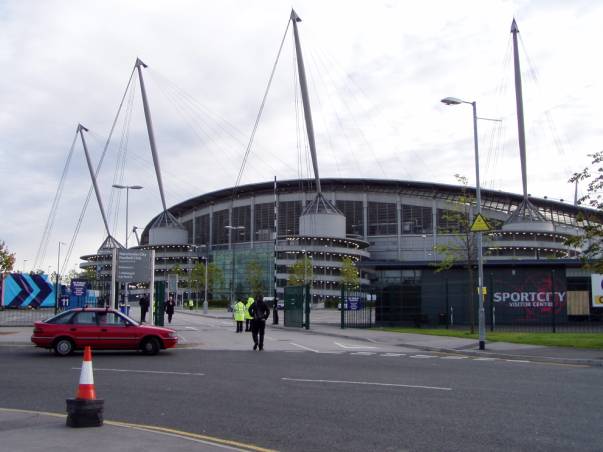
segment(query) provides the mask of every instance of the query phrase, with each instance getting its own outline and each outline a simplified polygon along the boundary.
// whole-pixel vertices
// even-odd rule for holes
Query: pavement
[[[70,428],[65,425],[66,414],[0,408],[0,441],[7,450],[31,451],[60,450],[64,452],[79,451],[85,442],[87,452],[103,452],[107,450],[123,450],[126,443],[129,451],[162,452],[167,451],[208,451],[227,450],[264,451],[268,450],[253,445],[238,443],[223,439],[152,426],[105,421],[102,428]],[[385,332],[373,329],[340,329],[338,311],[316,309],[312,311],[310,328],[306,334],[329,336],[440,353],[585,366],[603,366],[603,350],[592,350],[516,344],[500,342],[487,342],[485,351],[479,350],[476,340],[429,335]],[[0,346],[30,346],[31,327],[1,327],[0,332]],[[231,319],[232,314],[222,310],[210,310],[208,314],[198,311],[178,310],[179,314],[220,319]],[[280,325],[272,325],[272,316],[267,323],[267,328],[283,329],[283,312],[279,311]]]

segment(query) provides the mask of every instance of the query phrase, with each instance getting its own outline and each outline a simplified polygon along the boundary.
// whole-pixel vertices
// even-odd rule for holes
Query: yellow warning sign
[[[491,228],[488,223],[486,219],[480,214],[476,215],[476,216],[470,229],[472,233],[473,232],[486,232],[491,230]]]

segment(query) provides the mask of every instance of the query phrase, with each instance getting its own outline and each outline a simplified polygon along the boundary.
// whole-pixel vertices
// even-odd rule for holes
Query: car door
[[[137,328],[133,326],[129,326],[127,320],[117,312],[109,311],[105,312],[99,312],[97,315],[99,326],[99,340],[103,348],[112,349],[134,349],[138,348],[139,339],[136,332]]]
[[[97,323],[96,312],[92,311],[80,311],[73,317],[69,326],[69,333],[75,341],[76,348],[81,348],[87,345],[91,346],[95,349],[98,345],[98,337],[99,329]]]

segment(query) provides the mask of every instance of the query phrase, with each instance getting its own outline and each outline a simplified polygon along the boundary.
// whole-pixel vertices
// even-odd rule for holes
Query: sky
[[[84,135],[95,167],[109,142],[98,180],[112,235],[125,243],[125,195],[111,184],[144,186],[129,193],[128,224],[143,227],[162,210],[136,76],[126,91],[137,56],[149,66],[142,71],[149,101],[168,207],[195,196],[235,185],[247,148],[250,152],[240,184],[312,176],[295,69],[290,11],[293,6],[302,20],[298,25],[308,80],[321,176],[395,179],[456,184],[455,173],[467,177],[470,186],[476,185],[471,105],[446,106],[439,100],[450,95],[477,104],[481,187],[520,194],[522,189],[517,133],[510,27],[513,17],[518,22],[526,130],[528,191],[532,196],[573,202],[574,188],[568,177],[590,164],[588,155],[601,150],[603,122],[598,111],[603,100],[603,62],[593,50],[603,39],[603,3],[590,1],[528,0],[429,0],[414,2],[368,0],[283,2],[278,0],[172,1],[129,0],[79,1],[0,0],[0,239],[16,257],[16,271],[55,271],[60,248],[63,271],[74,269],[82,255],[95,253],[106,236],[97,201],[93,196],[74,235],[91,183],[76,125],[80,122],[90,130]],[[44,235],[60,180],[63,186],[50,233]],[[123,106],[108,141],[122,98]],[[129,233],[130,246],[137,240]]]

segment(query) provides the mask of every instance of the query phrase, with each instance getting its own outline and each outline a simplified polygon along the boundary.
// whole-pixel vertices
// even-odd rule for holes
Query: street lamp
[[[130,189],[135,190],[139,190],[143,188],[142,186],[136,185],[127,186],[117,184],[113,184],[112,187],[119,189],[126,189],[126,233],[125,244],[126,250],[128,247],[128,215],[129,195],[129,191]]]
[[[56,291],[55,296],[55,315],[58,311],[58,307],[59,293],[60,290],[59,285],[60,261],[60,257],[61,245],[66,245],[66,243],[64,242],[59,241],[58,244],[57,268],[57,269],[55,277],[56,281],[55,288]]]
[[[25,265],[28,260],[29,259],[23,259],[22,273],[23,273],[27,272],[25,270]]]
[[[478,278],[478,287],[479,309],[478,319],[479,337],[479,350],[485,350],[485,315],[484,304],[483,279],[482,232],[478,230],[477,235]],[[446,97],[440,101],[447,105],[457,105],[462,103],[472,105],[473,115],[474,148],[475,152],[476,188],[477,215],[481,215],[481,197],[479,171],[478,137],[477,128],[477,122],[476,101],[470,102],[452,97]]]
[[[225,229],[229,230],[229,234],[230,244],[232,255],[231,276],[230,299],[231,307],[235,306],[234,305],[234,293],[235,271],[235,249],[233,241],[232,231],[240,231],[245,229],[245,226],[239,226],[225,225]]]
[[[208,274],[209,256],[208,255],[204,256],[197,256],[197,258],[203,260],[205,268],[204,275],[204,295],[203,310],[204,314],[208,314]],[[193,244],[193,248],[196,252],[199,247],[206,247],[206,245],[202,245],[198,246]],[[190,270],[192,275],[192,266]],[[190,289],[192,293],[192,284]]]

